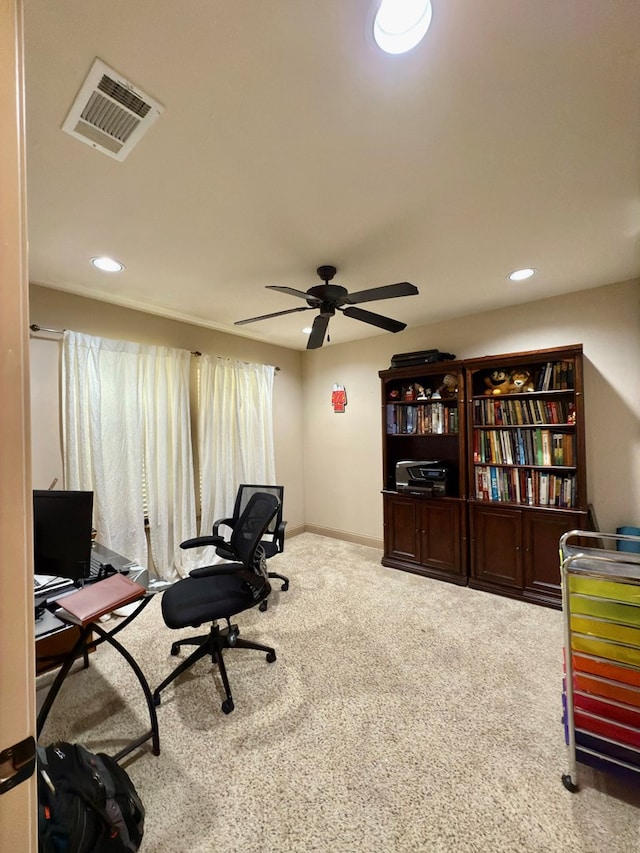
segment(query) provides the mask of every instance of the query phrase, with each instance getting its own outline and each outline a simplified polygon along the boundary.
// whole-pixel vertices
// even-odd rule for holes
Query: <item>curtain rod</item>
[[[34,323],[29,326],[29,329],[33,332],[44,332],[56,334],[64,334],[65,329],[59,329],[45,328],[38,325]],[[192,356],[199,357],[203,354],[199,351],[191,351]],[[280,372],[280,367],[276,366],[275,369],[276,372]]]

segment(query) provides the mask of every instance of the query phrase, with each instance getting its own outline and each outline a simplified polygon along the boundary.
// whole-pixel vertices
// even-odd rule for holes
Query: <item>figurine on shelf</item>
[[[451,374],[447,374],[443,377],[443,381],[438,390],[439,396],[442,398],[447,399],[455,397],[458,391],[457,378]]]
[[[407,401],[413,401],[415,397],[414,387],[412,383],[403,389],[403,399]]]
[[[419,401],[426,401],[431,398],[432,393],[430,388],[424,388],[421,384],[416,384],[415,389],[416,389],[417,399]]]

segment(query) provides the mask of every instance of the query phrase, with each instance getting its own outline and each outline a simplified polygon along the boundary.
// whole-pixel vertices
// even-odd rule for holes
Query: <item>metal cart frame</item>
[[[571,598],[569,588],[569,575],[575,575],[640,586],[640,552],[631,551],[609,550],[606,544],[624,541],[632,543],[640,549],[640,536],[604,533],[580,530],[572,530],[562,535],[559,541],[561,569],[565,659],[565,685],[566,705],[564,722],[569,755],[569,772],[562,775],[562,783],[572,794],[578,791],[575,718],[574,713],[574,678],[571,619]],[[581,752],[591,755],[603,762],[637,773],[640,783],[640,750],[638,750],[639,764],[635,766],[614,756],[580,745]],[[584,544],[592,540],[593,546]]]

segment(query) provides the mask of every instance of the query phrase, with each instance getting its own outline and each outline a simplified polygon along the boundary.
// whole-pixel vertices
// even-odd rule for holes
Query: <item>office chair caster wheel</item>
[[[274,652],[268,652],[266,655],[266,661],[270,663],[274,662],[276,659],[276,653]]]
[[[281,587],[281,591],[287,591],[289,587],[289,581],[285,581],[282,585]]]
[[[561,778],[564,786],[569,792],[574,793],[578,792],[579,788],[572,780],[570,774],[563,774]]]
[[[173,643],[171,647],[170,654],[173,656],[177,656],[179,652],[179,646],[177,643]]]
[[[267,600],[265,599],[260,603],[259,607],[259,611],[263,612],[267,610]]]
[[[152,698],[153,698],[153,703],[155,707],[159,707],[161,703],[161,699],[160,694],[154,694]]]
[[[234,709],[234,704],[232,698],[229,698],[224,700],[221,706],[223,713],[227,714],[231,713]]]

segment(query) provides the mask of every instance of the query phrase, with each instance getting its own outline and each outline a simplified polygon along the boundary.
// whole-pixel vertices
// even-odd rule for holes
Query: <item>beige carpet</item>
[[[206,660],[165,692],[159,714],[161,753],[157,758],[146,748],[131,756],[126,765],[147,807],[143,853],[307,853],[399,853],[412,850],[439,853],[630,853],[639,849],[640,821],[637,792],[623,792],[614,780],[581,768],[579,794],[569,794],[560,782],[568,764],[561,723],[562,619],[559,612],[381,567],[377,550],[308,534],[292,538],[271,567],[291,577],[289,592],[274,591],[267,613],[253,610],[237,618],[243,636],[274,644],[279,660],[268,665],[261,653],[239,649],[225,653],[236,711],[224,716],[219,678]],[[45,744],[57,738],[83,742],[91,749],[112,752],[148,726],[140,687],[117,653],[104,645],[92,657],[90,670],[73,672],[55,703],[41,739]],[[177,662],[169,654],[170,642],[181,635],[163,626],[158,597],[121,637],[155,686]]]

